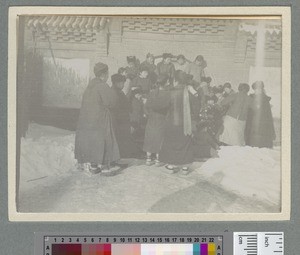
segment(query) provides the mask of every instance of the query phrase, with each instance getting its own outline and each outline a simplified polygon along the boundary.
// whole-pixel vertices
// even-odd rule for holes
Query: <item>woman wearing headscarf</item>
[[[223,120],[223,127],[224,127],[223,131],[220,135],[219,140],[222,144],[230,145],[245,146],[245,129],[246,121],[250,107],[252,106],[252,100],[248,94],[249,88],[249,84],[241,83],[238,88],[239,92],[228,96],[220,102],[220,105],[224,107],[229,106],[229,108]]]
[[[263,81],[256,81],[252,86],[254,93],[249,96],[252,98],[252,106],[247,119],[245,135],[246,137],[246,145],[262,148],[262,147],[273,148],[273,141],[275,138],[275,132],[272,113],[270,103],[271,98],[265,94],[264,85]]]
[[[182,170],[187,170],[186,165],[193,162],[192,130],[191,111],[189,96],[188,86],[185,85],[188,79],[187,74],[180,70],[176,70],[174,77],[174,87],[170,93],[171,93],[169,101],[165,100],[163,104],[168,105],[169,109],[168,114],[166,118],[166,129],[161,151],[160,154],[160,160],[168,165],[166,167],[167,169],[172,170],[176,169],[180,165],[185,165]]]
[[[75,140],[75,157],[85,170],[95,173],[108,170],[105,166],[109,168],[111,164],[120,159],[118,144],[117,144],[113,127],[111,114],[111,110],[115,108],[117,104],[117,99],[115,91],[107,84],[108,76],[108,65],[99,62],[95,65],[94,70],[95,78],[90,81],[83,95]]]

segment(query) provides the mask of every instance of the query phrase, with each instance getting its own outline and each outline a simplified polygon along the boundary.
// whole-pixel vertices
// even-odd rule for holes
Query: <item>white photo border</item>
[[[143,7],[66,7],[34,6],[23,6],[19,7],[9,7],[8,57],[8,165],[8,200],[9,220],[12,221],[268,221],[289,220],[291,209],[291,11],[290,7],[269,6],[259,7]],[[281,213],[21,213],[17,211],[17,203],[16,199],[17,195],[16,147],[17,121],[16,115],[17,95],[17,69],[18,15],[87,15],[120,16],[124,15],[129,16],[133,15],[144,16],[175,16],[216,18],[218,17],[234,19],[235,17],[240,18],[251,18],[251,16],[266,18],[273,16],[280,16],[282,20],[282,78],[281,125],[282,129],[281,134],[281,171],[282,175],[281,182]]]

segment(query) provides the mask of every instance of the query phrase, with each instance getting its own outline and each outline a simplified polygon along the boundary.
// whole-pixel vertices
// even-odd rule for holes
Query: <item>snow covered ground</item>
[[[219,152],[219,158],[211,159],[205,162],[196,162],[190,167],[194,170],[187,176],[180,173],[172,174],[166,173],[164,167],[146,166],[142,160],[128,159],[129,166],[116,176],[108,177],[96,175],[91,178],[77,168],[74,156],[74,132],[58,129],[53,127],[31,124],[27,136],[21,142],[20,177],[20,186],[19,207],[21,212],[231,212],[280,212],[280,150],[261,149],[246,147],[222,147]]]
[[[246,147],[228,146],[226,147],[221,147],[218,153],[219,158],[210,159],[202,165],[199,171],[206,179],[223,187],[224,189],[245,197],[252,197],[260,201],[276,205],[280,204],[281,171],[280,164],[280,149],[274,149]]]

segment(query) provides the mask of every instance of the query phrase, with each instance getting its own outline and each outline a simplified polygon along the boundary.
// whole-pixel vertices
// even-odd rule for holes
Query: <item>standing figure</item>
[[[141,67],[139,71],[138,76],[132,80],[131,85],[131,90],[140,89],[141,93],[146,95],[149,94],[149,93],[152,88],[152,83],[149,78],[149,72],[147,68],[145,67]]]
[[[143,69],[147,69],[149,73],[148,76],[153,85],[154,83],[155,85],[157,78],[157,74],[154,72],[156,71],[155,58],[153,54],[149,53],[146,56],[146,60],[142,62],[140,68]]]
[[[157,64],[157,68],[156,71],[157,75],[166,74],[168,75],[171,85],[173,82],[175,70],[173,63],[171,63],[172,54],[168,53],[163,53],[162,57],[163,59],[162,61]]]
[[[131,121],[134,135],[138,135],[142,134],[142,127],[145,121],[144,114],[144,103],[152,87],[152,83],[151,82],[148,78],[148,70],[143,68],[139,72],[139,74],[136,78],[132,80],[131,84],[130,99],[132,112],[131,110]]]
[[[160,154],[160,160],[168,165],[166,167],[167,169],[172,170],[176,168],[180,165],[184,165],[183,170],[187,170],[189,168],[186,165],[193,162],[192,128],[191,114],[191,110],[189,98],[189,93],[188,88],[186,85],[187,80],[187,75],[183,71],[179,70],[175,72],[174,83],[174,87],[171,92],[170,100],[165,100],[162,105],[162,107],[169,106],[169,111],[166,120],[166,130]]]
[[[223,132],[220,134],[219,139],[222,144],[228,145],[232,145],[245,146],[245,136],[244,136],[246,121],[250,107],[252,106],[252,100],[248,94],[249,88],[249,84],[241,83],[238,88],[239,92],[235,94],[230,95],[220,102],[221,106],[225,106],[230,105],[230,106],[223,120]]]
[[[262,148],[262,147],[271,148],[273,147],[273,141],[276,137],[275,132],[272,113],[270,103],[271,98],[265,94],[264,87],[264,83],[261,81],[256,81],[252,86],[255,93],[249,96],[253,99],[253,104],[249,113],[246,124],[246,129],[245,133],[246,139],[246,145]]]
[[[207,65],[205,59],[204,61],[204,57],[202,55],[198,55],[195,59],[195,61],[188,64],[185,70],[186,73],[189,74],[193,75],[193,79],[199,84],[202,82],[202,78],[205,77],[204,69],[205,69]]]
[[[117,98],[114,90],[106,83],[108,78],[108,65],[101,63],[97,63],[94,68],[94,73],[96,77],[90,81],[83,95],[75,140],[75,157],[78,161],[78,163],[83,165],[84,169],[94,173],[104,170],[104,166],[110,166],[111,163],[120,159],[119,150],[116,140],[113,126],[111,112],[117,105]]]
[[[139,70],[139,62],[136,58],[135,56],[127,56],[127,62],[128,64],[126,68],[127,74],[127,75],[133,79],[138,76]]]
[[[175,70],[180,70],[185,71],[187,67],[188,63],[188,62],[185,57],[184,55],[178,55],[176,59],[176,63],[175,61],[174,64]]]
[[[235,92],[232,88],[231,83],[227,82],[223,85],[224,94],[223,92],[223,97],[226,97],[231,95],[235,93]]]
[[[138,146],[133,140],[131,133],[130,114],[131,108],[130,103],[128,99],[122,90],[124,86],[126,80],[125,76],[119,74],[115,74],[111,76],[112,86],[116,93],[117,97],[117,106],[112,110],[113,121],[116,138],[119,148],[121,158],[132,158],[136,157],[139,152]]]
[[[168,81],[168,77],[165,73],[158,76],[157,84],[157,88],[151,91],[149,96],[146,102],[145,107],[148,117],[145,132],[145,136],[143,149],[147,154],[146,165],[150,165],[153,163],[152,158],[152,154],[154,154],[155,158],[154,162],[156,166],[160,166],[159,156],[165,133],[165,127],[166,115],[168,111],[168,104],[165,108],[160,106],[166,102],[170,102],[170,93],[167,89]]]

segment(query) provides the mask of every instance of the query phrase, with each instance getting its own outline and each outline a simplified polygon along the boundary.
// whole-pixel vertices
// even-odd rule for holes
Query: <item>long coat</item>
[[[238,92],[240,93],[233,94],[227,97],[220,102],[221,106],[226,106],[230,105],[230,106],[223,120],[223,126],[224,128],[222,133],[220,135],[218,140],[229,145],[245,146],[245,129],[246,121],[249,111],[252,106],[252,99],[244,92]]]
[[[117,101],[117,97],[114,90],[99,78],[95,78],[90,81],[83,95],[82,103],[76,132],[75,145],[75,157],[79,163],[83,163],[106,164],[117,160],[120,158],[118,145],[117,144],[112,123],[111,110],[116,107]]]
[[[169,164],[178,165],[182,165],[192,163],[194,158],[193,146],[192,141],[192,136],[184,134],[184,85],[180,85],[171,91],[171,95],[169,100],[164,100],[160,105],[161,108],[170,107],[166,119],[166,130],[162,147],[160,154],[160,161]],[[156,105],[159,107],[159,104]]]
[[[158,153],[160,152],[163,141],[164,140],[166,116],[168,108],[168,104],[165,108],[161,107],[157,110],[157,106],[162,105],[162,102],[168,102],[170,98],[170,91],[156,89],[151,91],[148,99],[146,103],[145,107],[148,117],[145,132],[145,136],[143,149],[145,152]]]
[[[113,126],[115,131],[116,138],[119,148],[121,158],[132,158],[137,156],[139,152],[139,149],[137,145],[134,141],[132,137],[131,133],[130,114],[131,108],[129,100],[122,90],[114,88],[117,96],[117,107],[114,109],[112,111]]]
[[[246,123],[246,128],[245,132],[246,144],[253,147],[262,147],[273,148],[273,141],[275,137],[275,132],[273,120],[270,103],[271,98],[264,94],[258,95],[250,95],[253,100],[253,104],[250,110]]]

